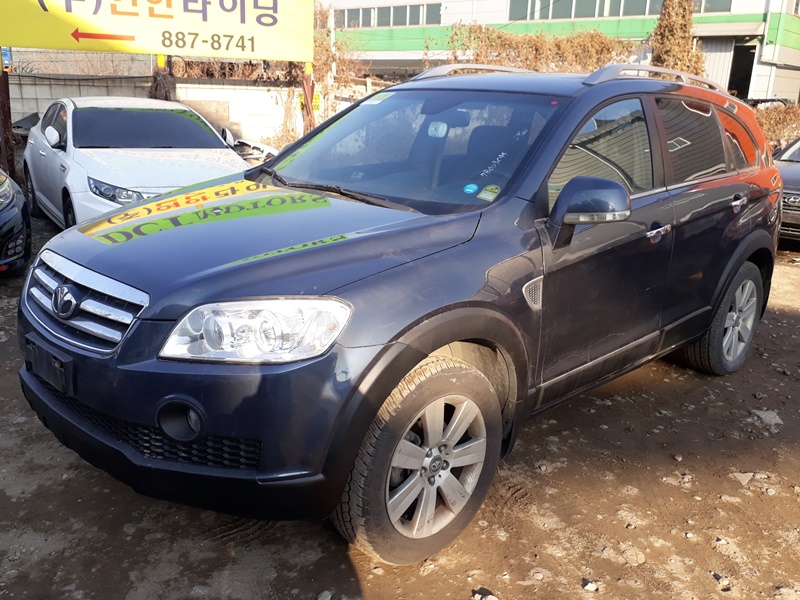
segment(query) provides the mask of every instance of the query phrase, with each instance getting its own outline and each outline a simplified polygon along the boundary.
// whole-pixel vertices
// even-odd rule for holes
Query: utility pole
[[[9,77],[5,70],[0,69],[0,166],[10,175],[12,179],[16,179],[16,170],[14,148],[12,138],[12,132],[10,102]]]

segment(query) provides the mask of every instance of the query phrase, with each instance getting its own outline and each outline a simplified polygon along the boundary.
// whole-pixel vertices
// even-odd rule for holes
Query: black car
[[[30,216],[23,193],[17,184],[0,168],[0,276],[15,276],[24,273],[27,264],[31,256],[31,231]]]
[[[736,371],[745,361],[769,294],[778,230],[781,179],[750,109],[708,81],[647,68],[676,80],[641,77],[642,67],[611,66],[589,75],[513,72],[449,75],[450,65],[372,95],[328,121],[259,168],[123,208],[57,236],[41,251],[29,276],[19,308],[20,340],[26,361],[19,374],[25,395],[40,418],[65,445],[142,493],[227,511],[277,518],[329,516],[346,538],[380,559],[397,564],[419,561],[444,547],[468,525],[487,493],[498,462],[512,447],[520,425],[533,414],[678,348],[697,369],[721,375]]]
[[[774,154],[776,165],[780,171],[784,186],[782,201],[782,219],[780,229],[780,234],[783,238],[800,240],[800,137],[784,148],[776,150]]]

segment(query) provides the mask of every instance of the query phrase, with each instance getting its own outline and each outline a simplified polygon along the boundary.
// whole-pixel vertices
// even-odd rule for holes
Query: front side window
[[[653,171],[649,136],[641,102],[637,99],[626,99],[604,107],[592,116],[573,139],[548,180],[549,207],[553,206],[560,191],[573,177],[588,176],[614,180],[623,185],[631,195],[653,189]]]
[[[713,110],[709,105],[695,100],[668,98],[659,98],[655,101],[666,132],[667,157],[672,166],[672,183],[680,183],[724,173],[727,169],[722,133]]]
[[[199,115],[187,109],[84,108],[73,110],[73,139],[75,148],[155,148],[210,149],[227,147],[222,141]]]
[[[408,90],[383,92],[371,97],[294,150],[274,166],[278,175],[290,185],[336,186],[347,190],[375,195],[427,213],[441,213],[480,209],[502,195],[553,114],[558,110],[559,100],[550,96],[493,92],[465,91]]]

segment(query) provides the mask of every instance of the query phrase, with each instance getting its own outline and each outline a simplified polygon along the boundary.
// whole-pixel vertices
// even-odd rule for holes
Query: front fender
[[[514,424],[507,445],[507,451],[513,442],[518,425],[530,411],[524,404],[529,383],[527,353],[521,335],[506,316],[488,308],[471,306],[456,309],[424,318],[383,349],[364,372],[340,415],[323,470],[326,479],[339,494],[343,490],[369,427],[386,399],[405,376],[418,364],[436,350],[456,342],[471,342],[494,348],[502,357],[514,382],[509,400],[516,403]]]

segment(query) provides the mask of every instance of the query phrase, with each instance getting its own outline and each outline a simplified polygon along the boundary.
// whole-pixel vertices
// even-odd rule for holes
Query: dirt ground
[[[15,312],[22,281],[0,280],[0,598],[168,600],[217,599],[477,599],[578,598],[582,597],[679,599],[800,597],[800,243],[782,245],[768,311],[748,361],[740,372],[725,378],[708,377],[660,360],[550,411],[527,425],[510,457],[502,464],[490,493],[477,518],[453,546],[422,564],[397,569],[379,564],[345,545],[328,522],[265,522],[242,519],[153,500],[137,494],[67,451],[38,421],[21,395],[17,379],[20,357],[17,345]],[[34,220],[37,247],[57,230],[46,220]]]

